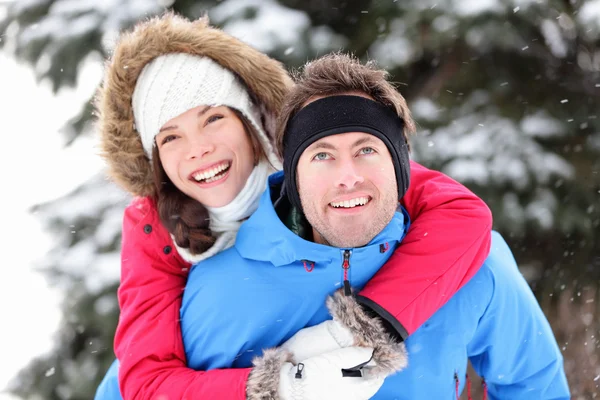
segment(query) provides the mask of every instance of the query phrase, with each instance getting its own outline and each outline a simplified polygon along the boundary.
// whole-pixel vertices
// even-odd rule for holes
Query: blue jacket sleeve
[[[492,238],[492,250],[486,262],[493,278],[492,295],[487,308],[480,320],[475,335],[468,348],[469,357],[475,370],[487,382],[489,398],[494,399],[569,399],[570,395],[563,366],[563,358],[550,326],[530,288],[518,269],[512,253],[500,235],[494,232]]]

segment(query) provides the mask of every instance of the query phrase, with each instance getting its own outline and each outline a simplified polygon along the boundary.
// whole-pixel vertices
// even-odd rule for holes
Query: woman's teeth
[[[361,198],[357,198],[345,201],[337,202],[331,202],[330,205],[335,208],[352,208],[356,206],[362,206],[368,203],[371,200],[367,197],[359,197]]]
[[[215,167],[201,173],[194,174],[193,177],[195,181],[208,183],[213,182],[223,177],[224,174],[226,173],[230,166],[230,162],[227,162]]]

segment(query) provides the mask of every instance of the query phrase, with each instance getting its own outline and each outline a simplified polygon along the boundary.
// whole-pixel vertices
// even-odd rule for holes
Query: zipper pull
[[[297,372],[295,374],[295,378],[298,379],[302,379],[302,373],[304,369],[304,365],[303,363],[299,363],[297,366]]]
[[[344,250],[343,261],[342,267],[344,271],[344,282],[343,280],[344,288],[344,292],[345,296],[351,296],[351,288],[350,283],[348,277],[348,271],[350,267],[350,251],[348,250]]]

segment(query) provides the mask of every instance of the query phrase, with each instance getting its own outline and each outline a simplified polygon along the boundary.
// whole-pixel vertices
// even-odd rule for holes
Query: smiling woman
[[[264,154],[254,132],[247,129],[251,126],[244,116],[236,114],[231,108],[224,106],[217,107],[199,106],[189,110],[165,123],[156,137],[156,148],[160,162],[156,166],[164,171],[171,182],[187,195],[208,207],[221,207],[230,203],[244,187],[255,165],[264,160]]]
[[[279,162],[261,125],[262,116],[242,82],[229,70],[210,58],[184,53],[167,53],[152,59],[142,68],[136,81],[132,83],[131,105],[134,115],[135,131],[130,136],[135,140],[141,140],[145,155],[152,160],[152,173],[157,207],[161,221],[173,236],[177,248],[188,256],[201,255],[211,248],[214,252],[228,247],[233,243],[239,224],[255,210],[260,195],[265,188],[268,175],[274,171]],[[107,153],[112,152],[112,139],[107,141]],[[118,171],[117,178],[124,174]]]
[[[108,162],[111,177],[138,198],[126,209],[124,217],[122,279],[119,294],[121,317],[115,340],[115,351],[120,361],[121,378],[135,383],[118,388],[113,374],[99,388],[98,397],[109,396],[138,397],[136,382],[154,381],[159,386],[163,379],[138,379],[154,369],[156,359],[149,354],[162,347],[170,353],[173,340],[150,340],[148,321],[162,321],[161,325],[152,323],[162,337],[165,331],[179,330],[178,306],[189,265],[206,259],[232,246],[240,226],[256,209],[261,193],[266,189],[267,177],[281,165],[270,140],[276,112],[290,80],[282,66],[277,62],[208,25],[206,18],[191,22],[170,13],[137,26],[133,32],[122,34],[114,51],[97,104],[103,153]],[[258,70],[243,69],[241,65],[260,65]],[[152,41],[151,50],[146,38],[161,37],[160,41]],[[172,338],[181,344],[181,336]]]

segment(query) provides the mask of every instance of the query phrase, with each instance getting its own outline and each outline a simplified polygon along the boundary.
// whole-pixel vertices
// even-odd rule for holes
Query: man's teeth
[[[204,181],[207,183],[217,180],[220,176],[214,179],[219,173],[226,170],[230,167],[230,163],[225,163],[218,166],[194,175],[193,177],[197,182]]]
[[[362,206],[366,204],[370,201],[368,197],[359,197],[361,198],[357,198],[345,201],[339,202],[331,202],[330,205],[335,208],[352,208],[359,205]]]

